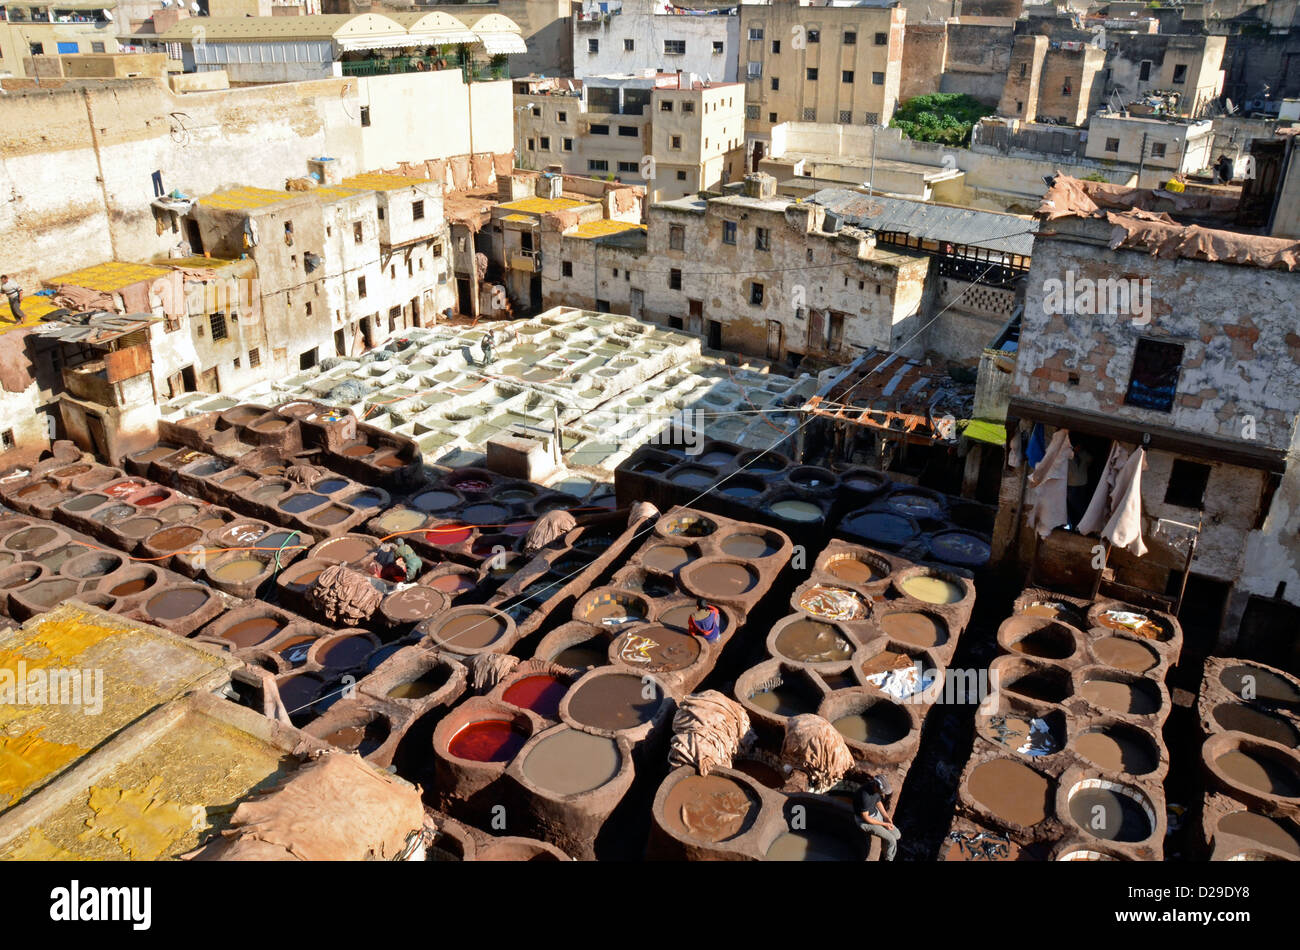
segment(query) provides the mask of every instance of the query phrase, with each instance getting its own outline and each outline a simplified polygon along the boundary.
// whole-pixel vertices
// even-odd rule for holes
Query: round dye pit
[[[613,673],[594,675],[574,687],[568,698],[568,715],[579,724],[612,731],[634,729],[652,720],[664,702],[665,697],[656,685],[635,674]]]
[[[1220,675],[1220,682],[1228,689],[1242,698],[1276,704],[1291,708],[1300,707],[1300,691],[1290,682],[1277,674],[1259,667],[1244,664],[1227,667]]]
[[[316,661],[323,667],[329,670],[341,671],[360,666],[375,648],[375,644],[369,637],[361,635],[350,635],[331,639],[327,643],[323,641],[316,653]]]
[[[340,453],[343,457],[358,459],[371,455],[375,451],[374,447],[367,443],[357,443],[345,447],[341,449]]]
[[[452,596],[473,589],[476,585],[476,580],[474,575],[467,573],[451,572],[432,577],[428,582],[429,587]]]
[[[325,741],[348,752],[354,752],[364,757],[370,754],[382,746],[391,733],[387,720],[377,715],[366,722],[345,725],[322,737]]]
[[[861,859],[861,855],[849,840],[847,830],[843,836],[805,830],[784,832],[775,839],[764,854],[764,861],[856,861]]]
[[[1104,840],[1133,843],[1148,839],[1155,829],[1154,815],[1146,798],[1139,790],[1103,780],[1089,779],[1076,784],[1068,796],[1068,807],[1071,820],[1079,827],[1094,836]]]
[[[285,628],[286,623],[274,617],[253,617],[238,622],[222,630],[218,635],[232,643],[236,649],[248,648],[265,642]]]
[[[898,546],[912,539],[918,532],[913,520],[901,515],[882,511],[873,511],[858,515],[850,519],[845,526],[851,533],[868,541],[887,547]]]
[[[920,520],[943,520],[943,506],[936,498],[915,492],[906,491],[893,494],[885,502],[888,508],[901,515]]]
[[[1266,794],[1289,798],[1300,796],[1300,767],[1263,749],[1245,750],[1238,748],[1223,753],[1215,759],[1215,764],[1229,779],[1238,784]]]
[[[393,508],[380,516],[374,522],[375,528],[387,535],[416,530],[423,526],[428,519],[428,514],[413,509],[399,508]]]
[[[1121,772],[1138,776],[1145,775],[1155,770],[1159,764],[1158,748],[1147,733],[1119,723],[1089,730],[1075,738],[1072,745],[1075,751],[1101,769],[1111,772]]]
[[[604,665],[608,662],[607,646],[603,641],[592,639],[564,648],[552,658],[551,662],[557,665],[571,669],[583,670]]]
[[[1212,714],[1214,721],[1225,730],[1242,732],[1292,748],[1300,747],[1300,732],[1288,721],[1278,716],[1243,705],[1232,703],[1224,703],[1215,707]]]
[[[310,524],[326,528],[342,523],[352,515],[353,511],[346,506],[335,504],[330,504],[322,508],[317,509],[306,519]]]
[[[799,596],[798,605],[801,609],[815,617],[828,620],[850,621],[864,619],[870,614],[869,601],[862,595],[848,589],[818,584],[805,591]]]
[[[815,713],[822,698],[820,693],[804,681],[791,678],[787,678],[780,683],[763,690],[754,691],[748,698],[753,705],[777,716],[789,717],[807,713]]]
[[[711,560],[693,563],[681,572],[682,581],[692,590],[705,597],[725,599],[743,596],[759,584],[759,576],[754,569],[740,562]]]
[[[419,494],[412,499],[412,504],[417,508],[425,512],[445,511],[461,503],[460,496],[452,492],[446,491],[431,490]]]
[[[71,512],[86,512],[98,507],[108,501],[108,496],[101,494],[88,494],[75,497],[60,506],[65,510]]]
[[[344,500],[346,504],[358,510],[366,510],[379,507],[387,502],[388,496],[376,490],[364,490]]]
[[[880,626],[885,635],[897,641],[920,647],[931,647],[940,646],[947,642],[948,637],[946,624],[938,618],[924,613],[903,611],[881,615],[879,620]]]
[[[959,566],[972,568],[979,567],[987,563],[991,555],[991,547],[988,541],[974,534],[956,530],[936,533],[929,539],[929,548],[934,559]]]
[[[713,534],[717,529],[716,524],[709,519],[694,515],[679,515],[660,520],[656,525],[656,529],[669,536],[694,537],[703,537]]]
[[[672,573],[692,560],[693,556],[689,549],[675,545],[659,544],[647,549],[641,557],[641,562],[644,567],[664,573]]]
[[[1227,814],[1218,822],[1216,833],[1230,834],[1246,839],[1290,855],[1300,861],[1300,831],[1293,822],[1275,819],[1243,810]]]
[[[512,760],[528,739],[526,732],[512,721],[507,720],[489,719],[466,724],[451,737],[448,744],[448,752],[459,759],[487,763],[500,763]]]
[[[115,525],[135,514],[135,510],[131,505],[119,504],[100,509],[91,515],[91,519],[97,523],[105,525]]]
[[[251,558],[239,558],[222,562],[209,569],[208,573],[213,582],[234,584],[245,583],[258,577],[267,571],[270,566],[269,562],[249,557]]]
[[[492,644],[504,636],[508,628],[506,618],[486,610],[465,613],[436,624],[430,630],[437,642],[446,649],[457,651],[470,651],[482,649]]]
[[[314,493],[297,493],[288,497],[279,503],[280,509],[291,514],[299,514],[319,507],[327,502],[326,496]]]
[[[80,585],[78,581],[70,579],[56,578],[48,580],[37,581],[21,592],[22,600],[34,606],[47,609],[55,606],[77,592]]]
[[[96,552],[84,554],[70,559],[61,567],[61,573],[68,577],[81,579],[102,577],[120,568],[124,563],[122,557],[106,552]]]
[[[306,662],[312,646],[317,640],[316,636],[306,635],[293,637],[282,643],[276,648],[276,652],[292,667],[299,667]]]
[[[750,499],[759,496],[767,489],[767,485],[759,479],[745,476],[734,476],[721,483],[718,487],[718,491],[727,497],[739,499]]]
[[[568,689],[569,684],[558,677],[546,674],[531,676],[527,676],[515,681],[503,691],[501,699],[505,702],[520,708],[531,710],[544,718],[553,720],[558,718],[559,704]]]
[[[978,765],[969,776],[968,789],[972,798],[998,818],[1008,823],[1028,827],[1038,824],[1048,816],[1050,808],[1049,795],[1051,785],[1048,779],[1022,763],[1011,759],[998,758]]]
[[[824,516],[822,509],[813,503],[796,499],[784,499],[773,503],[768,509],[771,514],[783,520],[804,524],[808,524],[821,521]]]
[[[709,776],[689,775],[674,784],[664,799],[662,815],[666,827],[679,834],[714,843],[728,841],[747,831],[756,817],[761,803],[751,788],[729,777],[715,774]]]
[[[486,478],[466,476],[449,480],[450,487],[460,492],[479,494],[486,492],[491,486],[491,482]]]
[[[529,751],[522,764],[522,774],[537,788],[559,795],[577,795],[594,790],[609,782],[618,774],[621,763],[621,755],[615,740],[569,728],[561,728],[540,739]]]
[[[1137,612],[1115,609],[1104,609],[1097,613],[1096,624],[1110,630],[1135,634],[1146,639],[1157,640],[1167,639],[1167,634],[1161,623]]]
[[[450,669],[440,663],[413,679],[399,683],[388,690],[385,695],[389,698],[393,699],[416,700],[423,699],[437,692],[449,681],[451,674]]]
[[[782,628],[775,641],[775,648],[782,655],[793,661],[809,663],[827,663],[844,662],[851,658],[854,646],[832,625],[812,620],[797,620]]]
[[[812,466],[799,466],[792,470],[787,477],[792,484],[805,489],[825,489],[837,484],[838,480],[834,474],[823,468]]]
[[[1158,712],[1161,706],[1161,698],[1158,688],[1151,681],[1134,677],[1126,679],[1108,678],[1101,675],[1093,675],[1084,679],[1078,692],[1096,707],[1123,714],[1148,715]]]
[[[733,557],[752,560],[769,556],[779,549],[774,539],[763,535],[748,533],[734,533],[723,539],[720,546],[723,553]]]
[[[44,546],[56,540],[59,536],[55,530],[44,526],[36,526],[15,532],[4,539],[4,544],[13,551],[31,551]]]
[[[427,542],[439,547],[452,547],[464,543],[472,536],[474,529],[466,525],[456,522],[449,522],[426,531],[423,536]]]
[[[668,477],[672,483],[689,488],[710,488],[718,482],[720,476],[717,470],[700,466],[686,466],[680,468]]]
[[[1013,639],[1007,644],[1010,651],[1042,659],[1060,660],[1068,658],[1076,652],[1076,645],[1074,636],[1069,628],[1057,623],[1051,623],[1025,633],[1013,631],[1011,635]],[[1010,623],[1024,627],[1013,619]]]
[[[41,565],[34,563],[20,563],[5,571],[0,578],[0,590],[10,590],[31,582],[40,575],[42,570]]]
[[[139,517],[124,521],[118,525],[116,530],[125,538],[136,539],[142,539],[153,533],[163,526],[163,522],[156,518],[147,518]]]
[[[200,510],[197,506],[183,503],[178,503],[161,508],[157,512],[157,517],[165,524],[189,523],[197,517]]]
[[[377,548],[378,540],[356,536],[345,536],[328,540],[319,545],[312,554],[313,558],[322,558],[348,564],[359,562],[371,554]]]
[[[1031,699],[1049,703],[1060,703],[1071,695],[1072,687],[1069,674],[1059,668],[1039,667],[1028,667],[1003,674],[1004,679],[1003,690]]]
[[[323,679],[311,673],[303,673],[284,676],[276,680],[281,699],[293,722],[298,725],[310,720],[319,706],[317,702],[325,691],[326,687]]]
[[[494,504],[484,503],[467,506],[459,512],[459,519],[467,524],[482,526],[499,526],[507,522],[511,517],[511,512],[509,508]]]
[[[348,487],[352,483],[346,479],[327,477],[316,481],[311,487],[313,492],[326,495],[334,494]]]
[[[147,570],[139,575],[116,583],[107,591],[109,595],[116,598],[129,597],[143,592],[155,584],[157,579],[157,573],[151,570]]]
[[[1135,640],[1118,636],[1108,636],[1094,641],[1091,646],[1094,657],[1100,663],[1113,668],[1135,673],[1143,673],[1159,665],[1160,658],[1153,650]]]
[[[924,574],[916,574],[903,579],[900,585],[901,590],[907,595],[922,602],[939,605],[957,603],[965,597],[965,589],[959,585],[936,575]]]
[[[620,626],[624,624],[644,621],[648,614],[648,605],[640,598],[627,594],[616,593],[612,594],[607,593],[598,595],[575,611],[575,616],[595,625],[610,627]]]
[[[906,712],[892,703],[881,701],[863,710],[836,718],[832,724],[847,740],[863,744],[885,746],[899,741],[911,733],[911,721]]]
[[[856,555],[846,555],[832,559],[825,567],[827,572],[843,581],[854,584],[866,585],[880,580],[888,575],[888,564],[870,561]]]
[[[156,594],[147,601],[144,609],[149,616],[159,620],[175,620],[189,616],[206,605],[211,596],[207,590],[195,587],[183,587],[170,589]]]
[[[687,668],[699,658],[702,649],[700,638],[661,626],[650,626],[620,635],[614,642],[613,653],[621,662],[648,672],[668,672]]]
[[[439,591],[417,586],[390,594],[383,602],[382,609],[385,615],[395,623],[407,623],[418,622],[433,616],[445,606],[447,600]]]
[[[142,497],[136,498],[131,502],[138,507],[151,507],[159,504],[167,500],[170,496],[170,492],[161,491],[149,493]]]

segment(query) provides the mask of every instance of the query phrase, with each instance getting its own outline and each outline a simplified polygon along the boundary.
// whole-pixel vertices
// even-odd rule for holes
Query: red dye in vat
[[[502,696],[504,701],[518,707],[531,710],[548,719],[557,719],[560,700],[567,691],[568,685],[557,677],[550,675],[537,675],[523,678],[514,683],[505,690]]]
[[[167,499],[168,494],[152,494],[144,498],[136,500],[134,504],[141,507],[155,505]]]
[[[448,746],[449,752],[458,758],[481,762],[506,762],[514,758],[527,739],[523,733],[517,730],[511,722],[502,720],[485,720],[468,724],[453,735]]]
[[[490,486],[486,480],[474,479],[464,479],[454,483],[453,487],[463,492],[472,493],[479,493],[486,492]]]
[[[458,523],[449,523],[434,528],[425,532],[425,540],[432,544],[440,546],[450,546],[462,543],[471,536],[473,529],[468,526]]]

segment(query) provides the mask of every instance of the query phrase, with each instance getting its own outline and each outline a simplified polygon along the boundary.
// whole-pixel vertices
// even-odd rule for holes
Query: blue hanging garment
[[[1040,423],[1036,423],[1030,435],[1025,453],[1025,457],[1031,469],[1036,468],[1046,454],[1046,440],[1044,426]]]

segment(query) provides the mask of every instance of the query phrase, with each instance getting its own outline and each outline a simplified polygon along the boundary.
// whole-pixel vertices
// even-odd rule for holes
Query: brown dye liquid
[[[120,524],[117,529],[120,534],[128,538],[138,539],[146,537],[162,527],[162,522],[155,518],[133,518]]]
[[[879,745],[889,745],[902,739],[910,732],[905,715],[895,708],[882,703],[862,712],[839,717],[831,723],[845,738],[859,743]]]
[[[756,559],[770,555],[776,550],[763,536],[752,534],[733,534],[722,541],[721,548],[724,553],[730,556],[745,559]]]
[[[230,641],[239,649],[250,647],[265,641],[283,629],[286,625],[273,617],[254,617],[239,622],[227,628],[219,636]]]
[[[400,699],[420,699],[433,694],[446,684],[450,676],[450,671],[445,667],[440,665],[432,668],[414,680],[397,684],[386,693],[387,698]]]
[[[322,568],[314,568],[292,575],[285,585],[295,591],[303,591],[310,587],[316,580],[322,572]]]
[[[252,558],[242,558],[223,563],[210,570],[210,575],[213,580],[220,583],[241,583],[254,579],[265,571],[267,567],[267,562]]]
[[[646,551],[642,558],[642,563],[644,567],[667,573],[671,573],[692,560],[691,553],[684,548],[669,545],[657,545]]]
[[[346,726],[324,737],[325,741],[348,752],[355,752],[363,757],[373,752],[384,744],[390,733],[387,723],[382,719],[377,719],[363,726],[359,725]]]
[[[883,615],[880,620],[880,626],[887,636],[898,641],[922,647],[938,646],[945,642],[947,638],[945,629],[941,622],[924,614],[912,612],[903,612]]]
[[[741,595],[753,588],[757,580],[753,573],[742,565],[726,563],[711,563],[694,572],[691,578],[693,585],[707,594],[721,597]]]
[[[776,861],[854,861],[860,859],[860,854],[845,837],[803,830],[782,833],[768,848],[763,860]]]
[[[318,662],[327,669],[342,670],[357,666],[375,649],[374,643],[367,637],[357,635],[345,637],[335,640],[318,652]]]
[[[171,552],[193,546],[203,535],[202,531],[192,525],[179,525],[153,533],[148,540],[148,545],[157,550],[165,552]]]
[[[1212,712],[1216,722],[1225,729],[1242,732],[1294,748],[1300,747],[1300,733],[1288,722],[1280,717],[1245,706],[1234,704],[1221,704]]]
[[[604,624],[607,618],[611,620],[622,620],[622,618],[631,618],[631,620],[623,622],[641,621],[645,619],[644,615],[636,605],[623,603],[618,601],[611,601],[595,605],[589,609],[587,616],[589,622],[599,625]]]
[[[609,661],[606,647],[593,645],[593,641],[587,641],[565,648],[552,659],[552,663],[568,668],[580,670],[596,666],[604,665]]]
[[[433,577],[428,586],[445,593],[454,594],[471,589],[476,586],[475,580],[470,574],[450,573]]]
[[[39,526],[26,529],[9,536],[4,542],[11,550],[19,551],[33,550],[51,542],[57,537],[56,532],[49,528]]]
[[[914,660],[910,655],[888,650],[884,650],[862,663],[860,670],[865,677],[885,672],[907,668],[914,665]]]
[[[1159,708],[1158,698],[1149,690],[1140,685],[1097,679],[1085,680],[1080,689],[1080,694],[1095,706],[1121,713],[1144,715],[1156,712]]]
[[[529,752],[522,764],[523,775],[538,788],[560,795],[574,795],[594,790],[612,780],[618,773],[621,761],[617,745],[612,739],[572,729],[564,729],[539,741]]]
[[[1138,802],[1129,796],[1109,789],[1099,788],[1086,788],[1077,792],[1069,799],[1069,815],[1076,824],[1098,838],[1123,842],[1137,842],[1149,837],[1153,829],[1150,821]]]
[[[158,518],[166,524],[175,524],[181,522],[189,522],[198,514],[199,510],[197,506],[181,503],[166,506],[157,512]]]
[[[1233,750],[1220,755],[1215,761],[1216,766],[1231,779],[1241,784],[1265,793],[1286,797],[1300,796],[1300,776],[1276,762],[1238,750]]]
[[[391,595],[383,602],[383,610],[393,621],[406,622],[422,620],[431,616],[444,604],[444,598],[434,591],[419,587],[413,587]]]
[[[1158,657],[1149,649],[1134,641],[1119,637],[1106,637],[1094,642],[1093,651],[1098,662],[1114,668],[1136,673],[1142,673],[1155,667],[1159,661]]]
[[[577,687],[569,696],[569,713],[577,722],[597,728],[615,730],[635,728],[651,720],[662,704],[664,695],[651,684],[643,684],[642,678],[636,675],[620,673],[596,677]]]
[[[734,780],[720,775],[690,775],[677,782],[670,790],[664,801],[663,814],[665,825],[676,832],[714,843],[730,840],[744,831],[751,823],[757,807],[753,793]]]
[[[370,554],[377,546],[376,542],[352,537],[343,537],[328,542],[322,545],[314,556],[339,561],[345,563],[351,563],[362,560]]]
[[[759,708],[779,716],[791,716],[815,712],[819,697],[810,696],[808,691],[784,684],[771,689],[753,693],[749,698],[752,703]]]
[[[849,641],[831,625],[811,620],[800,620],[787,625],[778,635],[775,642],[776,649],[783,655],[798,662],[817,663],[839,662],[847,660],[852,656],[853,648]]]
[[[1242,665],[1226,668],[1220,675],[1220,681],[1226,687],[1244,698],[1243,693],[1249,692],[1253,698],[1293,706],[1300,702],[1300,693],[1290,682],[1275,674],[1257,667]]]
[[[207,603],[210,595],[201,589],[189,588],[180,588],[166,591],[156,595],[146,603],[145,610],[150,616],[160,620],[172,620],[190,615]]]
[[[437,638],[448,648],[470,650],[485,647],[497,640],[506,631],[506,624],[499,618],[490,614],[471,613],[449,620],[436,630]]]
[[[701,652],[700,638],[659,626],[642,627],[634,633],[623,634],[616,642],[615,651],[623,661],[637,668],[650,672],[663,672],[684,669],[697,660]]]
[[[1073,746],[1076,751],[1104,770],[1116,772],[1124,772],[1134,775],[1144,775],[1154,770],[1159,763],[1153,749],[1149,746],[1132,739],[1119,730],[1086,732],[1074,741]]]
[[[382,468],[389,469],[395,469],[401,467],[404,463],[397,455],[388,455],[375,460],[375,465]]]
[[[352,513],[349,509],[340,505],[330,504],[308,519],[311,524],[326,527],[338,524],[346,520]]]
[[[230,491],[239,491],[247,487],[257,480],[255,476],[245,474],[241,474],[222,481],[221,486]]]
[[[371,454],[375,451],[374,447],[368,444],[360,444],[344,448],[340,454],[345,457],[354,458],[360,458]]]
[[[971,796],[993,814],[1009,822],[1026,827],[1032,826],[1046,819],[1049,810],[1048,799],[1049,781],[1027,766],[1011,759],[995,759],[978,766],[971,774],[968,785]]]
[[[140,577],[119,584],[110,589],[109,594],[114,597],[125,597],[140,593],[149,587],[153,582],[153,577]]]
[[[854,557],[844,557],[834,560],[828,567],[829,573],[849,583],[862,584],[867,584],[879,579],[882,575],[869,564]]]
[[[1300,859],[1300,834],[1293,824],[1285,824],[1281,821],[1246,811],[1238,811],[1224,816],[1219,822],[1217,828],[1218,832],[1235,835],[1267,846]]]

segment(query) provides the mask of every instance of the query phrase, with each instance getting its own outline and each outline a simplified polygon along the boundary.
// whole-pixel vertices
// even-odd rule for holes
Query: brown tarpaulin
[[[308,590],[308,597],[329,622],[351,626],[368,620],[382,601],[383,595],[366,576],[341,565],[332,565],[323,570]]]
[[[377,772],[355,755],[330,751],[302,767],[270,792],[236,807],[230,826],[220,837],[187,857],[199,860],[300,860],[305,861],[392,860],[403,852],[411,832],[420,832],[426,822],[418,788]]]
[[[841,733],[827,720],[812,714],[802,714],[788,719],[780,757],[782,762],[808,774],[811,787],[824,789],[835,785],[854,764],[854,758]]]
[[[707,775],[714,767],[730,767],[733,757],[750,734],[749,718],[743,707],[718,691],[710,690],[686,696],[675,712],[672,725],[673,733],[669,750],[669,763],[672,767],[691,766],[701,775]]]

